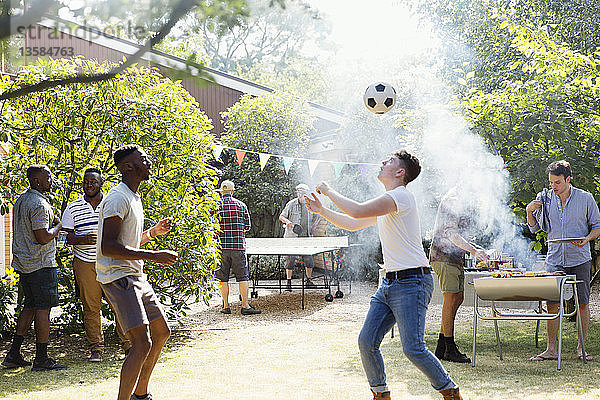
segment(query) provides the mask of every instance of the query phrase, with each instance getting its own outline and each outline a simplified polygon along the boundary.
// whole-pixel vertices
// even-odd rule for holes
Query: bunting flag
[[[320,160],[308,159],[309,172],[312,177],[316,169],[320,162]]]
[[[342,170],[345,164],[346,163],[340,162],[334,162],[333,165],[335,176],[336,178],[339,177]]]
[[[368,164],[359,164],[358,167],[360,171],[362,180],[366,180],[367,174],[370,167]]]
[[[261,171],[265,168],[266,164],[271,157],[275,157],[282,158],[286,174],[289,174],[290,169],[294,162],[295,161],[307,161],[310,174],[312,177],[320,163],[327,163],[333,166],[334,172],[336,178],[340,176],[341,172],[346,165],[354,165],[360,170],[362,179],[365,180],[370,168],[380,164],[352,162],[344,162],[291,157],[288,156],[263,153],[230,147],[219,144],[213,144],[213,151],[215,159],[219,160],[224,149],[232,150],[235,152],[238,165],[240,168],[247,153],[258,154]]]
[[[294,160],[292,157],[289,157],[283,156],[283,161],[286,174],[288,174],[291,166],[293,164]]]
[[[262,153],[259,153],[259,159],[261,170],[261,172],[264,168],[271,155]]]
[[[241,165],[245,156],[246,152],[247,151],[243,150],[236,149],[235,152],[238,164],[238,166],[242,167],[241,166]]]
[[[224,146],[218,145],[214,145],[214,146],[213,150],[215,159],[217,160],[219,159],[224,148]]]

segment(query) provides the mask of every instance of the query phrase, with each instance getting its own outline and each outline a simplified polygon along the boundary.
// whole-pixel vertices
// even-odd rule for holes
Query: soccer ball
[[[371,112],[378,114],[382,114],[387,112],[392,109],[395,104],[396,98],[396,91],[391,85],[383,82],[378,82],[372,84],[367,88],[363,97],[365,105]]]

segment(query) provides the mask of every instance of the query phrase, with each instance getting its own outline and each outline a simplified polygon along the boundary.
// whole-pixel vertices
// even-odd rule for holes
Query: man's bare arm
[[[469,252],[478,259],[484,261],[488,260],[489,256],[485,253],[486,252],[482,249],[477,248],[463,238],[462,236],[455,232],[450,235],[449,239],[453,244],[465,251]]]
[[[62,223],[59,222],[51,228],[47,228],[35,230],[33,232],[37,242],[43,245],[45,245],[58,236],[60,231],[62,227]]]
[[[123,245],[117,240],[121,231],[122,224],[122,220],[119,216],[115,216],[104,219],[103,232],[101,243],[101,250],[104,255],[110,257],[123,260],[147,260],[169,265],[174,264],[177,260],[177,253],[168,250],[154,251],[142,249],[138,249],[128,246]]]
[[[342,195],[329,187],[327,183],[323,182],[317,186],[317,192],[325,195],[342,211],[352,217],[357,218],[367,218],[381,216],[397,210],[396,204],[390,196],[385,194],[374,199],[361,203],[357,202]]]
[[[348,215],[331,210],[323,206],[320,200],[313,194],[311,194],[312,198],[308,196],[305,197],[305,202],[308,210],[321,216],[333,224],[340,228],[351,231],[357,231],[374,225],[378,222],[376,217],[360,218],[355,218]]]

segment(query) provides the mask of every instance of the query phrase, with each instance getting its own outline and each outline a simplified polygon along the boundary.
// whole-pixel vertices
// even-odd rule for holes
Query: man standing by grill
[[[250,216],[246,204],[232,196],[235,188],[233,182],[226,180],[221,183],[220,190],[222,197],[219,207],[220,223],[221,260],[220,267],[215,274],[220,283],[220,290],[223,302],[221,313],[226,314],[231,314],[228,300],[229,292],[229,283],[230,270],[234,274],[238,283],[242,302],[241,315],[260,315],[261,311],[248,304],[249,277],[249,270],[246,255],[246,249],[245,232],[249,230],[251,226]]]
[[[308,211],[304,202],[304,198],[310,190],[307,184],[300,184],[296,186],[296,193],[297,197],[289,201],[285,206],[279,217],[280,221],[285,224],[284,238],[308,237],[311,236],[312,220],[312,215]],[[302,262],[305,266],[306,278],[306,287],[314,286],[311,280],[312,271],[314,266],[314,256],[302,256]],[[285,267],[286,271],[287,283],[286,291],[291,291],[292,278],[294,265],[296,260],[296,256],[286,256]]]
[[[101,320],[102,293],[101,284],[97,281],[96,270],[96,249],[99,205],[103,198],[102,188],[104,181],[103,172],[96,168],[89,168],[84,171],[83,184],[84,195],[68,204],[63,214],[62,221],[63,229],[68,232],[67,237],[67,243],[73,245],[73,270],[79,289],[79,296],[83,306],[84,322],[86,337],[89,344],[91,353],[89,361],[94,362],[102,362],[104,343]],[[122,344],[123,350],[127,353],[132,344],[126,337],[117,320],[116,329]]]
[[[584,238],[581,240],[569,243],[549,242],[546,263],[546,270],[551,271],[562,271],[568,274],[573,274],[584,283],[577,285],[580,318],[582,326],[583,336],[578,338],[577,354],[581,360],[583,356],[582,343],[585,343],[590,321],[589,303],[591,272],[591,255],[589,242],[600,236],[600,213],[597,205],[591,193],[574,187],[571,183],[572,176],[570,164],[565,160],[552,162],[546,169],[549,179],[551,190],[544,189],[526,208],[527,220],[530,230],[534,233],[541,229],[548,233],[548,240],[570,238]],[[558,358],[557,345],[557,337],[559,322],[555,319],[547,321],[547,347],[545,351],[528,359],[532,361],[554,360]],[[548,302],[548,313],[558,313],[560,304],[553,302]],[[593,356],[585,355],[588,361],[593,360]]]
[[[480,260],[488,260],[489,258],[484,250],[476,247],[471,244],[463,237],[470,225],[469,211],[465,201],[459,197],[458,188],[454,186],[442,199],[438,208],[430,251],[430,263],[438,277],[440,288],[443,295],[442,317],[440,333],[438,339],[435,355],[441,360],[463,363],[470,363],[471,361],[465,354],[460,352],[454,340],[454,322],[457,311],[464,299],[464,256],[467,251]]]
[[[457,387],[439,361],[426,347],[424,339],[425,316],[433,288],[433,280],[421,240],[420,224],[415,197],[406,189],[406,185],[415,179],[420,173],[419,159],[401,149],[383,162],[377,177],[387,190],[383,195],[363,203],[359,203],[343,196],[324,183],[317,185],[317,192],[327,196],[343,213],[325,208],[314,194],[305,199],[310,211],[319,214],[335,225],[343,229],[355,231],[377,224],[382,247],[386,276],[370,303],[370,307],[358,339],[362,362],[374,399],[391,399],[387,384],[380,344],[385,334],[397,323],[404,353],[410,361],[426,375],[433,387],[441,393],[445,399],[462,399]]]
[[[36,335],[36,353],[32,369],[33,371],[56,370],[68,369],[63,365],[58,363],[47,355],[50,326],[50,309],[58,305],[58,281],[56,257],[56,238],[59,234],[61,227],[60,219],[56,217],[50,204],[44,194],[50,192],[53,182],[50,170],[46,165],[32,165],[27,170],[27,178],[31,186],[20,195],[13,207],[13,253],[12,268],[19,273],[19,283],[24,295],[23,309],[18,317],[16,330],[11,347],[2,363],[4,367],[13,368],[30,366],[31,362],[24,360],[20,350],[26,333],[35,319],[34,327]]]

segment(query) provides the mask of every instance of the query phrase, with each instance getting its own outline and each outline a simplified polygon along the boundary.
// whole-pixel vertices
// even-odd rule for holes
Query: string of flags
[[[231,150],[235,152],[237,162],[239,167],[241,167],[247,153],[258,154],[261,172],[264,169],[268,161],[272,158],[277,158],[282,160],[284,169],[287,175],[294,162],[307,162],[310,175],[312,176],[320,164],[328,164],[332,166],[336,177],[338,177],[343,169],[346,165],[355,165],[359,170],[363,179],[367,176],[369,169],[380,164],[369,163],[349,162],[344,162],[296,157],[258,152],[231,147],[218,144],[213,144],[213,150],[214,156],[217,161],[221,156],[224,149]]]

